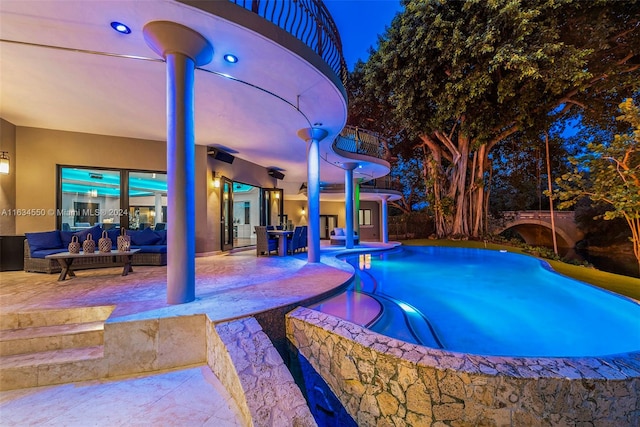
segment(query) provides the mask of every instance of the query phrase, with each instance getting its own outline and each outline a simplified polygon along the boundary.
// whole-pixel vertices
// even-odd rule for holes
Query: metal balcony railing
[[[377,158],[384,159],[386,155],[386,149],[382,139],[376,133],[350,126],[346,126],[336,138],[333,143],[333,147],[343,151],[358,154],[362,154]]]
[[[398,180],[393,178],[389,174],[387,176],[370,180],[365,182],[361,182],[361,188],[370,188],[382,190],[392,190],[402,192],[403,188],[401,184]]]
[[[228,0],[233,3],[246,9],[258,15],[276,25],[301,41],[320,55],[342,81],[346,86],[347,72],[346,62],[343,56],[341,41],[337,27],[324,3],[320,0]]]

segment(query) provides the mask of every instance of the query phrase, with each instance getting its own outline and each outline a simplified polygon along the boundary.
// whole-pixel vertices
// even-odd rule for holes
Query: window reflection
[[[146,228],[163,229],[165,228],[167,216],[167,175],[163,173],[135,172],[129,172],[129,229],[138,229],[142,230]]]
[[[234,247],[250,246],[256,244],[256,237],[254,231],[254,227],[260,225],[260,188],[250,185],[237,182],[233,182],[233,213]]]
[[[61,220],[61,230],[79,230],[99,224],[105,228],[119,227],[120,217],[120,171],[115,170],[89,169],[62,167],[61,172],[61,204],[58,208],[57,213]]]

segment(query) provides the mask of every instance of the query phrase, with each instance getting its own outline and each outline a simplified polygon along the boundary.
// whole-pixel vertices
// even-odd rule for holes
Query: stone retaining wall
[[[278,426],[305,427],[313,427],[317,425],[301,392],[279,354],[257,321],[251,317],[216,324],[207,323],[207,362],[214,373],[232,396],[240,408],[246,425],[270,427]]]
[[[324,380],[359,426],[558,426],[640,426],[640,352],[609,357],[587,358],[538,358],[486,357],[443,351],[407,343],[372,332],[351,323],[329,315],[301,307],[287,315],[287,337]]]

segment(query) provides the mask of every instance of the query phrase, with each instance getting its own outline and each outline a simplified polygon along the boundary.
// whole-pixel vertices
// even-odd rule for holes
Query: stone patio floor
[[[56,275],[21,272],[0,272],[0,306],[3,313],[59,308],[110,305],[117,306],[107,322],[169,317],[189,314],[206,313],[214,322],[249,316],[262,311],[302,301],[340,286],[351,278],[351,266],[333,257],[345,247],[322,245],[321,263],[307,264],[306,253],[283,257],[256,257],[254,250],[196,258],[196,301],[187,304],[171,305],[166,303],[166,267],[136,266],[130,276],[120,276],[121,267],[78,271],[75,278],[59,283]],[[0,392],[0,425],[87,426],[166,425],[226,427],[240,425],[240,419],[234,402],[206,365],[179,370],[132,377]],[[394,246],[377,243],[363,243],[354,250],[370,248],[381,249]]]

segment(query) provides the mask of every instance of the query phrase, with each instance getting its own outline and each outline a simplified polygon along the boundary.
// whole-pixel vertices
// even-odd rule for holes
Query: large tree
[[[371,113],[389,108],[398,126],[387,126],[395,135],[400,127],[406,134],[407,151],[422,152],[421,164],[438,237],[457,234],[477,236],[483,232],[483,221],[486,204],[485,184],[489,153],[497,143],[517,133],[534,128],[544,130],[556,117],[580,113],[596,116],[615,100],[638,89],[640,61],[640,28],[638,24],[640,2],[557,0],[539,1],[493,0],[448,1],[444,0],[404,0],[404,11],[396,16],[362,70],[363,87],[359,96],[367,97],[374,106]]]
[[[582,197],[586,196],[594,202],[607,204],[608,208],[603,216],[605,220],[624,218],[631,231],[631,239],[635,256],[638,261],[638,267],[640,273],[640,107],[634,104],[631,98],[620,104],[622,115],[617,118],[629,124],[630,128],[627,133],[615,135],[611,141],[595,141],[588,144],[588,153],[570,159],[575,168],[572,172],[564,175],[555,181],[560,188],[556,193],[564,202],[560,205],[571,206]]]

